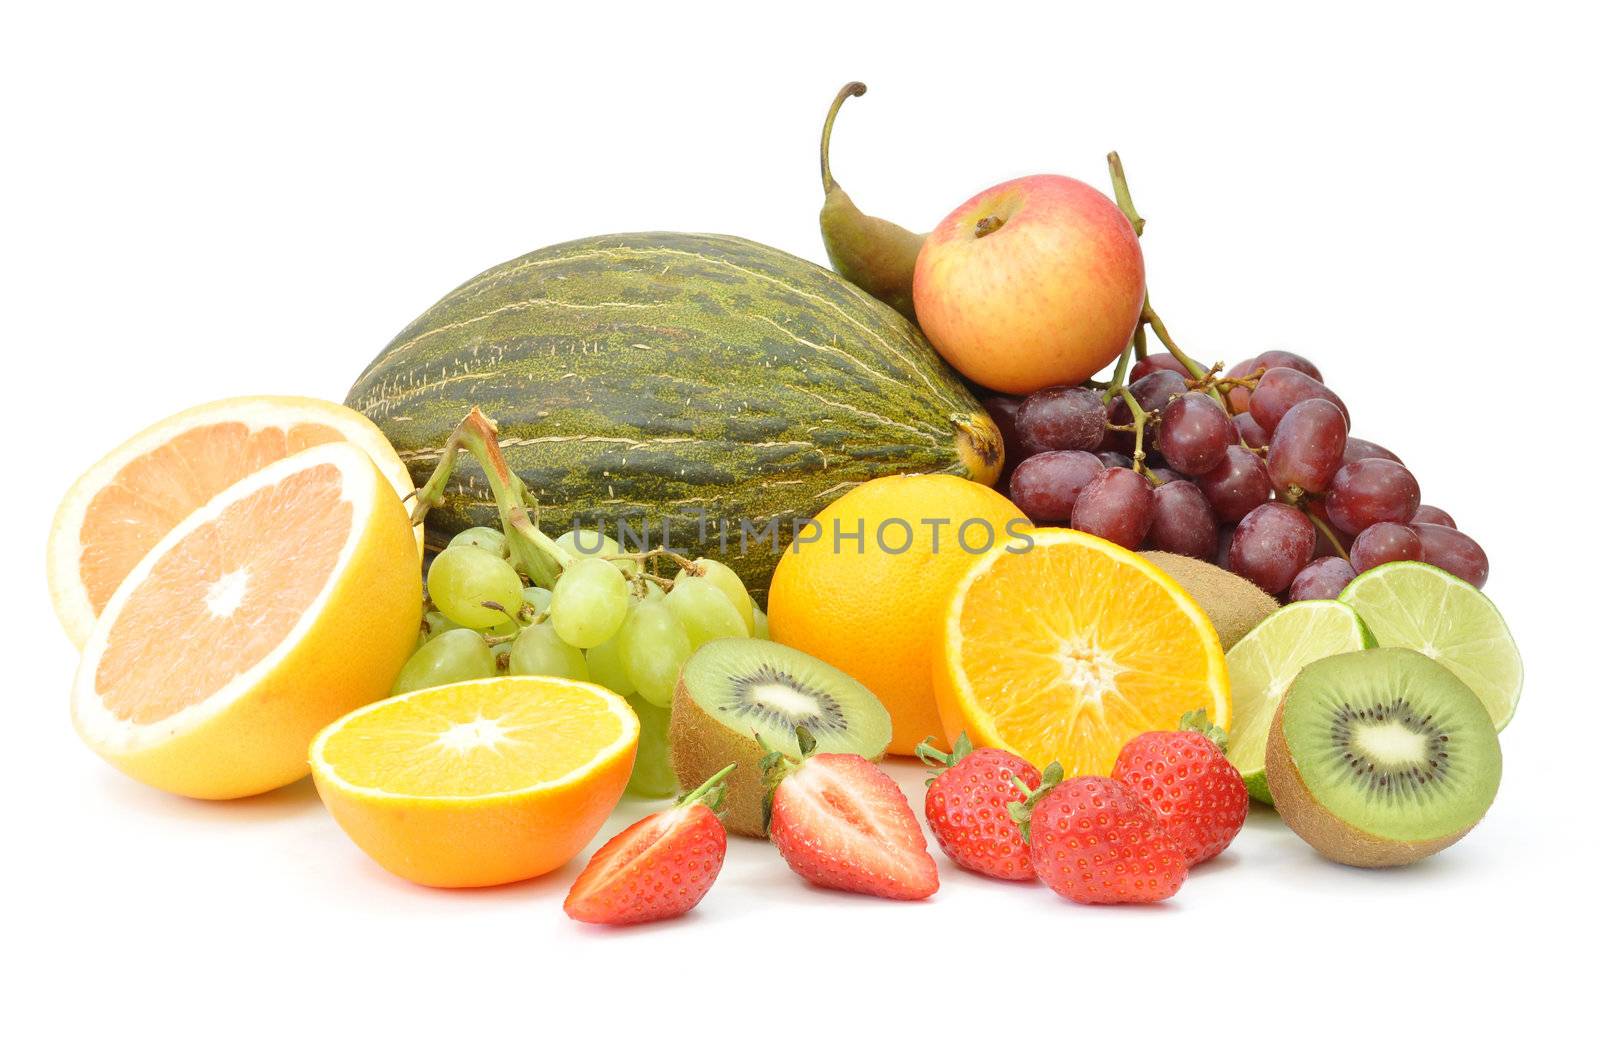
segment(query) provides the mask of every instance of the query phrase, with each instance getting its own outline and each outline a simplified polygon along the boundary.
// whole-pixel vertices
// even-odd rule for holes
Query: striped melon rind
[[[380,426],[421,484],[433,469],[449,432],[475,404],[497,422],[505,457],[540,500],[542,525],[553,533],[579,523],[613,530],[620,519],[677,549],[725,557],[755,591],[764,591],[778,554],[767,541],[738,557],[740,518],[760,530],[776,519],[780,543],[788,543],[793,526],[857,484],[894,473],[952,473],[992,484],[1001,465],[1001,444],[994,423],[912,324],[884,304],[819,265],[735,236],[642,232],[591,238],[546,248],[488,270],[459,287],[406,328],[364,371],[345,400]],[[486,480],[471,458],[462,460],[444,503],[429,516],[429,541],[437,546],[464,527],[498,519]],[[721,521],[731,533],[725,550],[716,532]]]

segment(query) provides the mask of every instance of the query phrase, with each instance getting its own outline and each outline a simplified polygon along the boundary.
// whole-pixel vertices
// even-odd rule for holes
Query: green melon
[[[793,527],[860,482],[895,473],[952,473],[992,484],[1002,461],[1000,437],[991,419],[915,328],[895,311],[826,269],[781,251],[733,236],[641,232],[591,238],[545,248],[488,270],[448,294],[398,335],[358,378],[345,401],[384,430],[420,485],[430,475],[449,432],[475,404],[496,421],[507,461],[539,499],[541,524],[553,534],[573,526],[600,527],[632,547],[637,541],[726,559],[754,591],[762,592]],[[429,541],[438,546],[467,526],[495,522],[497,513],[481,469],[464,457],[443,502],[428,518]]]

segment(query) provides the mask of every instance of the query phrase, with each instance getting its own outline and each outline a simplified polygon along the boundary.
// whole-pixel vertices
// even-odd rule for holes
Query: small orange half
[[[1145,731],[1175,729],[1184,713],[1204,709],[1214,723],[1227,727],[1232,707],[1223,650],[1214,628],[1194,600],[1158,567],[1138,555],[1095,536],[1066,529],[1031,530],[1032,549],[997,548],[974,561],[950,596],[934,666],[935,695],[948,741],[966,731],[974,744],[1009,749],[1039,767],[1058,760],[1068,775],[1109,773],[1124,742]]]
[[[507,676],[424,689],[377,702],[326,727],[311,744],[310,757],[317,790],[336,821],[364,852],[390,872],[423,885],[450,887],[490,886],[542,875],[571,859],[592,839],[622,795],[635,758],[640,725],[627,702],[609,690],[587,683],[545,676]]]
[[[53,603],[64,630],[81,649],[95,621],[127,574],[172,527],[225,488],[280,458],[326,442],[350,442],[364,451],[401,498],[413,491],[410,473],[380,430],[360,413],[323,399],[283,396],[255,396],[219,400],[182,411],[144,429],[106,455],[76,481],[59,505],[49,537],[47,571]],[[420,551],[422,526],[414,529]]]

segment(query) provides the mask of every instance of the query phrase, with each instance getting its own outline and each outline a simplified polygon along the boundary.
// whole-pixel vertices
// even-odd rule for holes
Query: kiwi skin
[[[759,766],[764,754],[754,735],[742,735],[724,727],[697,727],[688,722],[694,716],[704,716],[680,677],[674,696],[669,727],[670,758],[681,787],[688,792],[730,763],[737,765],[725,780],[725,795],[720,811],[724,826],[736,834],[759,838],[766,837],[762,801],[765,784]]]
[[[1247,633],[1279,607],[1279,602],[1249,581],[1212,564],[1186,556],[1160,551],[1143,551],[1142,555],[1160,567],[1191,595],[1212,622],[1224,650],[1230,649]]]
[[[1444,837],[1411,842],[1383,838],[1366,832],[1331,815],[1316,801],[1305,784],[1289,753],[1282,729],[1281,705],[1269,730],[1266,758],[1267,779],[1275,807],[1283,821],[1297,834],[1328,859],[1354,867],[1377,868],[1409,865],[1443,850],[1465,836],[1476,824]]]

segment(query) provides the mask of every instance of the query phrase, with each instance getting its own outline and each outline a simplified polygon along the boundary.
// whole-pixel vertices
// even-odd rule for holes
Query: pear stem
[[[835,98],[827,114],[822,131],[820,153],[821,175],[825,195],[838,187],[831,172],[830,159],[830,148],[831,134],[835,120],[845,100],[850,97],[863,95],[867,90],[865,84],[858,81],[852,81],[841,88]]]

